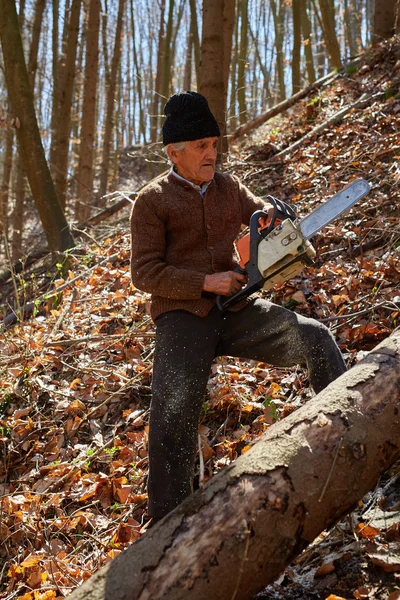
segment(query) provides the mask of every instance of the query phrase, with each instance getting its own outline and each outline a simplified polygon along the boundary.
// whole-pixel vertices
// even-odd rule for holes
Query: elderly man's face
[[[198,185],[202,183],[210,181],[214,175],[216,165],[218,137],[210,137],[193,141],[189,141],[184,149],[179,151],[172,148],[170,152],[170,158],[176,166],[178,174],[188,180]]]

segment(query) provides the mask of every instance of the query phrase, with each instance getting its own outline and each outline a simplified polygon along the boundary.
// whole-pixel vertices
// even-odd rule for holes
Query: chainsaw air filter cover
[[[263,278],[267,279],[262,289],[270,289],[279,283],[283,283],[300,273],[316,254],[314,249],[310,242],[304,238],[300,230],[292,220],[286,219],[269,233],[258,245],[258,268]]]

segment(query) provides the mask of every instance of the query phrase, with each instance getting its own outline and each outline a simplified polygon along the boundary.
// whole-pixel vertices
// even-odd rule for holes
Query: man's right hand
[[[232,271],[218,273],[205,275],[203,290],[207,292],[212,292],[218,295],[225,296],[230,296],[238,292],[247,281],[247,276],[243,274]]]

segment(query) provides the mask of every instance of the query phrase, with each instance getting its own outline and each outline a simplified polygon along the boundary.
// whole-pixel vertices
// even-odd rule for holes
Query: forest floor
[[[69,256],[69,272],[63,275],[44,261],[0,285],[0,315],[4,318],[29,300],[34,302],[33,315],[3,329],[0,351],[0,599],[45,600],[64,597],[146,532],[147,441],[154,330],[148,311],[149,297],[131,286],[129,266],[128,210],[121,216],[88,232],[92,241]],[[349,368],[398,326],[400,311],[400,94],[400,39],[373,48],[321,90],[232,146],[228,167],[259,195],[272,194],[290,202],[302,216],[359,176],[369,180],[372,191],[343,218],[323,230],[313,241],[318,257],[300,276],[263,294],[275,302],[325,322],[333,331]],[[387,472],[348,518],[326,531],[288,567],[279,580],[258,595],[257,599],[359,599],[395,600],[400,598],[400,463]],[[266,364],[223,357],[214,361],[199,427],[204,469],[198,463],[196,479],[205,481],[242,453],[269,427],[308,401],[313,395],[303,368],[278,369]],[[364,95],[364,102],[350,110],[342,119],[305,139],[296,149],[284,155],[274,156]]]

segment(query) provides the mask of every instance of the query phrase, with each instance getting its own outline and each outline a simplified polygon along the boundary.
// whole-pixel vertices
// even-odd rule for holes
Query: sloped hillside
[[[0,597],[43,600],[62,598],[146,531],[147,430],[154,335],[154,329],[147,312],[148,297],[130,284],[129,263],[128,208],[123,216],[86,232],[87,244],[70,257],[67,275],[44,263],[36,264],[0,286],[3,319],[15,308],[33,301],[33,315],[3,329],[0,353],[0,445],[2,456],[0,467]],[[348,214],[314,238],[318,259],[298,277],[267,294],[276,302],[325,322],[331,327],[350,366],[398,326],[400,307],[400,225],[399,202],[400,174],[400,39],[396,39],[372,49],[324,88],[233,145],[227,168],[238,174],[251,189],[261,195],[272,194],[292,203],[302,216],[357,177],[365,177],[371,184],[373,191]],[[325,535],[260,598],[370,598],[395,600],[399,561],[385,562],[387,554],[395,556],[399,542],[398,501],[393,500],[398,465],[352,517],[352,528],[347,522]],[[240,455],[266,429],[304,403],[312,395],[303,369],[277,369],[261,363],[223,358],[214,362],[199,431],[202,448],[196,479],[204,481]],[[374,518],[367,511],[386,507],[393,507],[393,520],[388,528],[386,515],[374,521],[373,530],[366,530]],[[336,113],[359,102],[339,118]]]

